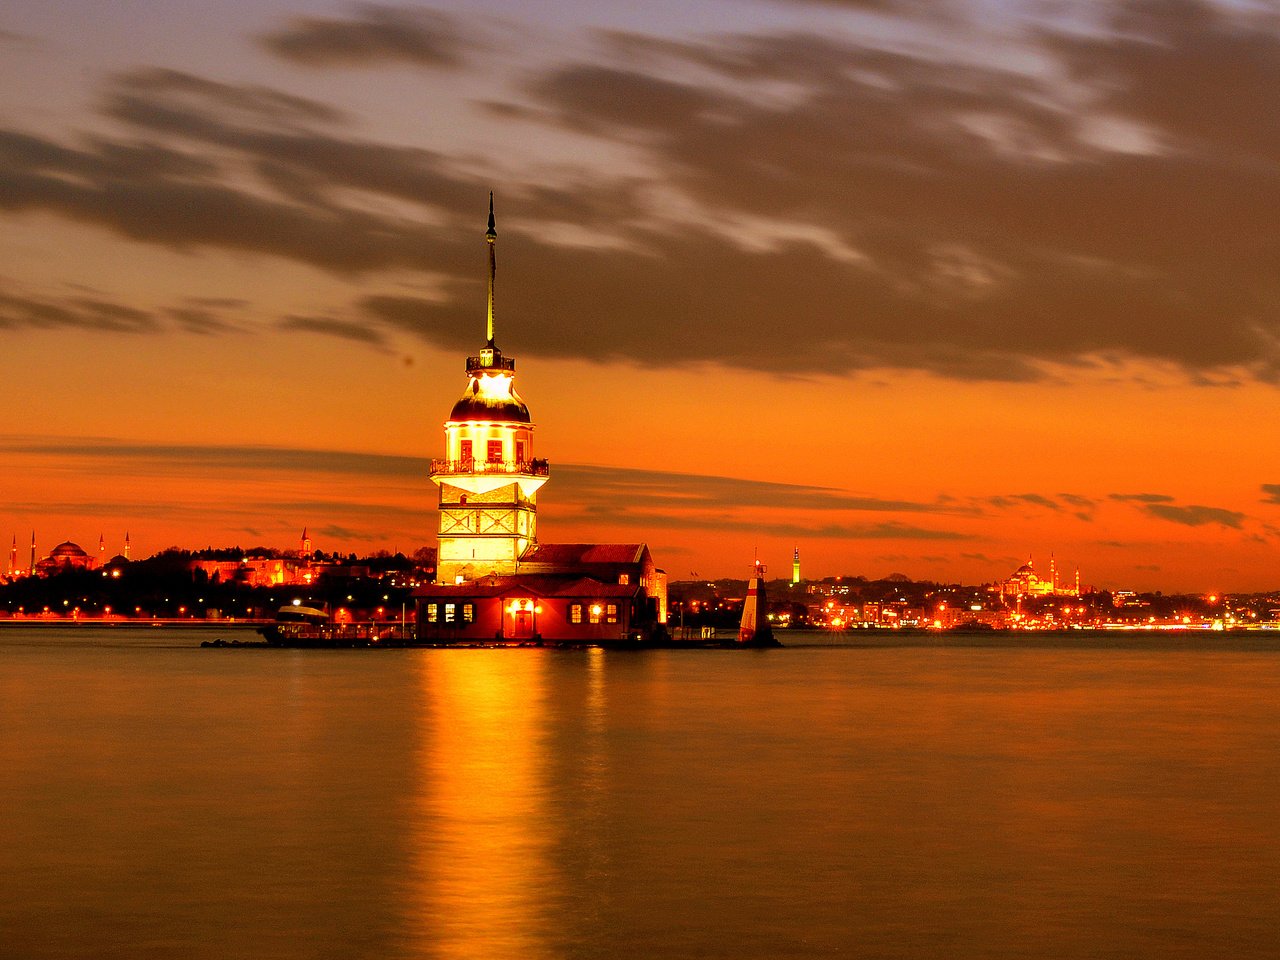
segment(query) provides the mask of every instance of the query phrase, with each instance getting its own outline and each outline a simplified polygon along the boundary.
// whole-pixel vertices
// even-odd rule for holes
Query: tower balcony
[[[431,459],[430,476],[471,475],[521,475],[545,478],[549,476],[549,463],[546,459],[537,458],[526,461],[488,461],[477,459],[455,460]]]
[[[480,352],[480,356],[469,356],[466,361],[466,370],[469,376],[486,371],[515,371],[515,360],[502,355],[501,351],[496,348],[490,349],[486,348]]]
[[[546,459],[536,458],[525,461],[489,461],[476,459],[458,460],[435,459],[431,461],[429,476],[432,481],[438,484],[445,483],[478,493],[486,492],[516,482],[525,496],[530,496],[549,479],[549,464]]]

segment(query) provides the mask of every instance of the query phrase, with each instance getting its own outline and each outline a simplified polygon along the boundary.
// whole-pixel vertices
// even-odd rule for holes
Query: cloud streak
[[[282,59],[311,68],[331,67],[350,68],[402,63],[425,67],[455,67],[460,65],[466,43],[456,20],[438,11],[373,4],[360,4],[349,18],[294,17],[286,27],[263,35],[259,40],[265,48]]]

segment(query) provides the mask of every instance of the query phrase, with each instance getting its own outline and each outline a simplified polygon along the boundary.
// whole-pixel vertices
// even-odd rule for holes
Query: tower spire
[[[494,347],[494,310],[496,275],[496,242],[497,236],[493,206],[493,194],[490,190],[488,226],[486,236],[489,258],[488,293],[487,326],[487,347]]]

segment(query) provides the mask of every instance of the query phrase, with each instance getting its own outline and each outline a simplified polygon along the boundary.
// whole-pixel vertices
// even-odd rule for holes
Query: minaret
[[[35,531],[33,530],[31,539],[30,552],[30,562],[29,573],[34,576],[36,564],[36,538]]]
[[[536,544],[536,493],[549,477],[548,462],[532,457],[533,424],[527,407],[515,388],[515,360],[503,356],[495,341],[496,231],[491,193],[486,243],[489,263],[486,344],[476,356],[466,358],[467,388],[445,423],[445,458],[432,461],[430,479],[439,486],[439,542],[437,574],[438,583],[453,583],[491,574],[515,574],[521,557]]]
[[[1056,559],[1054,553],[1051,553],[1050,566],[1050,580],[1053,595],[1058,595],[1058,579],[1056,567]]]
[[[17,573],[16,560],[17,555],[16,534],[14,532],[12,539],[11,551],[9,569],[8,573],[11,578]]]
[[[103,533],[100,533],[99,551],[98,566],[101,567],[105,565],[105,537]]]
[[[798,545],[794,549],[793,558],[792,585],[798,585],[801,579],[800,564],[800,557]]]
[[[123,555],[126,561],[128,560],[130,555],[130,538],[129,533],[127,530],[124,542],[124,548]]]

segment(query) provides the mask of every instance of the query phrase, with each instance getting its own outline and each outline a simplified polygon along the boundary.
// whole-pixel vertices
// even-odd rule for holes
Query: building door
[[[508,639],[531,639],[535,632],[535,602],[530,599],[515,599],[507,602],[504,609],[504,637]]]

